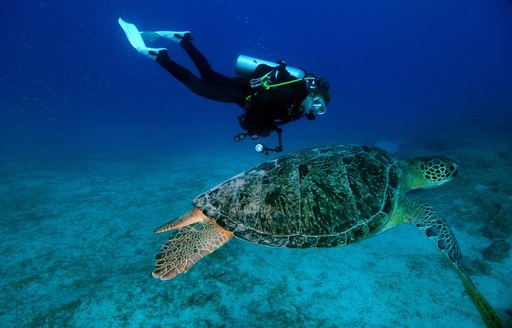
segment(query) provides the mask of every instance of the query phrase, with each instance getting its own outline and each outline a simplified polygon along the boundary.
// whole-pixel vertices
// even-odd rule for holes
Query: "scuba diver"
[[[233,138],[237,142],[248,136],[255,141],[260,137],[267,137],[273,132],[277,132],[279,142],[278,146],[271,148],[258,143],[255,147],[256,151],[267,154],[271,151],[279,152],[283,150],[281,134],[282,130],[280,126],[304,117],[313,121],[317,115],[323,115],[330,100],[329,85],[324,78],[317,78],[301,69],[287,66],[284,62],[274,63],[242,55],[237,58],[236,69],[237,77],[228,77],[214,71],[208,61],[194,45],[189,31],[166,31],[140,32],[135,25],[126,22],[120,18],[118,22],[123,29],[131,45],[140,53],[154,60],[194,93],[200,96],[217,101],[237,104],[244,109],[244,113],[238,117],[239,125],[244,131]],[[146,47],[144,40],[153,41],[159,38],[164,38],[176,42],[184,49],[199,71],[200,78],[196,76],[190,71],[169,58],[167,48],[150,48]]]

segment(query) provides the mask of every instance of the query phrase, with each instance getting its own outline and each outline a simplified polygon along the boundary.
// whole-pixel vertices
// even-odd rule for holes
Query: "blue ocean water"
[[[240,53],[272,61],[282,60],[329,79],[332,97],[327,113],[313,122],[302,120],[284,126],[285,153],[306,147],[340,143],[375,143],[401,156],[437,154],[454,157],[462,163],[460,178],[447,188],[416,195],[427,199],[451,221],[480,288],[509,326],[512,308],[512,263],[506,246],[512,243],[510,231],[512,160],[512,2],[507,0],[429,1],[243,1],[83,1],[8,1],[1,2],[0,39],[0,207],[2,266],[0,323],[1,327],[78,326],[196,326],[315,327],[354,326],[378,327],[449,326],[448,322],[464,320],[464,326],[481,326],[480,316],[438,251],[420,235],[404,228],[363,243],[319,254],[313,249],[297,255],[289,250],[274,250],[234,241],[195,266],[187,275],[163,284],[150,276],[155,255],[166,236],[153,236],[152,229],[189,210],[192,197],[259,162],[275,157],[255,153],[251,139],[234,144],[233,137],[240,132],[236,118],[242,111],[237,105],[210,101],[193,94],[152,61],[134,51],[117,22],[119,16],[143,30],[191,30],[195,43],[217,71],[233,76],[235,60]],[[179,46],[166,43],[171,58],[193,69],[192,63]],[[484,249],[499,239],[502,246],[498,254],[486,257]],[[435,299],[435,287],[450,285]],[[341,257],[348,262],[327,268]],[[432,292],[419,295],[427,282]],[[276,137],[263,140],[272,146]],[[417,297],[413,306],[405,302]]]

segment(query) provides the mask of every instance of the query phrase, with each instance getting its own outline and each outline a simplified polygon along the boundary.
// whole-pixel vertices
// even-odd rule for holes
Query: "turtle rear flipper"
[[[487,327],[504,327],[492,306],[480,293],[468,274],[465,272],[462,260],[462,254],[457,241],[453,232],[446,221],[439,217],[437,213],[431,207],[421,204],[417,204],[410,201],[406,204],[407,210],[406,209],[407,216],[406,220],[416,225],[441,251],[450,261],[454,270],[462,281],[466,291],[476,305]]]
[[[232,238],[232,233],[223,229],[212,220],[207,217],[197,209],[195,209],[176,220],[161,227],[155,231],[160,232],[175,229],[167,241],[156,256],[156,266],[152,274],[156,278],[167,280],[187,271],[199,260],[219,248]]]

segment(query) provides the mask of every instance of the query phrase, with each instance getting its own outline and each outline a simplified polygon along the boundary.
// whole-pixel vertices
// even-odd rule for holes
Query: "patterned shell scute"
[[[299,151],[259,165],[226,181],[197,197],[192,203],[220,225],[242,239],[263,245],[294,248],[323,247],[339,246],[359,240],[379,231],[388,218],[394,208],[398,192],[399,167],[395,159],[388,153],[377,148],[356,146],[333,146]]]

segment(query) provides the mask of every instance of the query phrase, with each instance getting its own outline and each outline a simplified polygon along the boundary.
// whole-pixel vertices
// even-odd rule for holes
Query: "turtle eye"
[[[455,175],[457,174],[458,170],[458,165],[454,162],[449,162],[451,163],[447,163],[446,167],[450,174]]]

